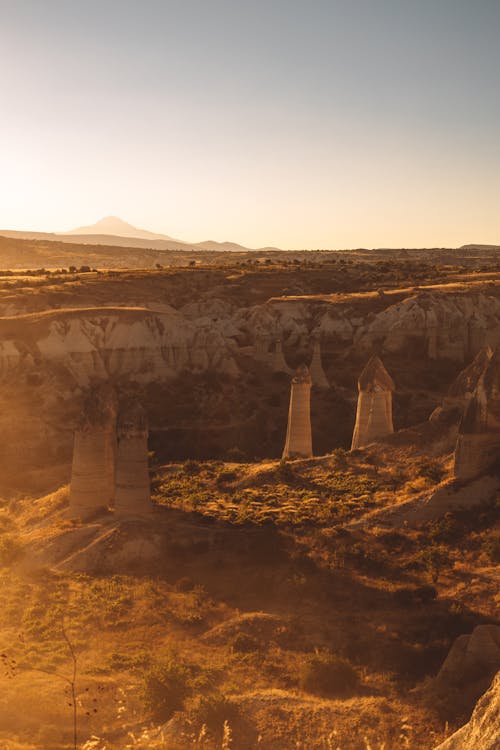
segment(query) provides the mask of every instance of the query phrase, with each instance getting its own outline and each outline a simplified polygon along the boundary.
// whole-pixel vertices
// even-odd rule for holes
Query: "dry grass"
[[[444,720],[412,689],[435,672],[454,637],[495,614],[494,544],[495,509],[455,514],[421,528],[393,531],[348,526],[373,508],[414,495],[416,486],[426,491],[448,468],[446,459],[425,464],[407,448],[393,451],[389,469],[381,447],[349,454],[338,451],[322,459],[290,463],[269,462],[262,466],[205,462],[173,465],[160,470],[157,499],[165,506],[154,523],[156,533],[164,527],[164,560],[154,575],[149,569],[100,575],[32,568],[29,552],[0,569],[0,647],[14,663],[10,674],[0,675],[0,714],[5,735],[36,747],[61,749],[68,746],[70,722],[63,684],[53,674],[69,669],[68,652],[60,631],[62,619],[79,654],[78,693],[81,739],[100,738],[95,748],[151,747],[217,750],[222,746],[224,706],[235,705],[238,714],[230,720],[232,750],[307,748],[353,750],[429,749],[443,737]],[[22,544],[54,550],[70,529],[77,540],[81,531],[60,516],[68,492],[64,489],[43,499],[18,501],[0,515],[0,539],[15,534]],[[187,690],[183,712],[175,715],[160,733],[144,728],[151,719],[140,696],[145,672],[174,658],[185,669]],[[316,653],[341,657],[358,677],[351,696],[324,698],[304,689],[300,674]],[[450,730],[462,717],[450,716]],[[206,726],[206,716],[216,717],[212,727]]]

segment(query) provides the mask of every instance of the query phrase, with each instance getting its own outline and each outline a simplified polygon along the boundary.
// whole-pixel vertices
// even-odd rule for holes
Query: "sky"
[[[62,232],[112,214],[140,227],[188,241],[229,240],[251,247],[322,248],[457,246],[471,242],[500,244],[500,0],[40,0],[0,0],[0,228]]]

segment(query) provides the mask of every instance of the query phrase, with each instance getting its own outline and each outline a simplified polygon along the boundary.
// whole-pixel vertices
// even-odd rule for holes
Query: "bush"
[[[196,460],[188,459],[183,466],[183,470],[186,475],[190,476],[194,475],[199,474],[201,470],[201,466]]]
[[[357,673],[347,660],[327,654],[312,657],[303,667],[299,676],[299,684],[302,689],[311,693],[326,696],[339,696],[352,694],[359,682]]]
[[[237,447],[233,447],[228,449],[226,453],[226,459],[228,462],[241,463],[247,463],[249,460],[249,455],[244,451]]]
[[[419,476],[428,479],[433,482],[438,483],[442,480],[445,474],[445,470],[438,462],[430,460],[423,459],[418,463],[417,470]]]
[[[254,637],[250,635],[243,633],[238,633],[235,637],[232,643],[232,651],[240,653],[249,653],[254,652],[260,650],[261,645],[259,641]]]
[[[195,724],[204,725],[212,732],[218,732],[222,733],[225,722],[233,723],[238,713],[238,706],[223,694],[218,692],[207,695],[201,695],[196,697],[190,709],[190,713],[195,720]]]
[[[285,459],[281,459],[276,470],[276,474],[279,479],[284,482],[290,482],[294,481],[295,477],[294,470],[290,465]]]
[[[496,563],[500,563],[500,533],[496,533],[482,543],[482,551],[488,555],[492,562]]]
[[[180,664],[172,657],[167,662],[154,664],[144,675],[144,682],[142,695],[145,707],[156,721],[167,721],[175,711],[182,710],[185,700],[190,692],[190,674],[188,668],[184,665]]]
[[[7,565],[14,562],[22,556],[22,545],[18,537],[11,534],[4,534],[0,539],[0,565]]]

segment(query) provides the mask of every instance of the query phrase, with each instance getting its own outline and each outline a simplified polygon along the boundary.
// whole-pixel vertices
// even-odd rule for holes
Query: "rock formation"
[[[493,350],[489,347],[483,347],[476,355],[471,363],[459,373],[451,385],[443,401],[442,409],[458,408],[463,413],[467,404],[473,396],[487,365],[493,356]]]
[[[434,360],[438,358],[438,322],[436,314],[434,310],[430,309],[426,311],[426,319],[425,321],[426,325],[427,347],[427,354],[428,358]]]
[[[474,311],[468,322],[468,341],[467,348],[469,356],[475,357],[481,350],[485,348],[487,340],[487,332],[485,319],[482,318]]]
[[[478,701],[469,722],[436,748],[434,750],[498,750],[499,744],[500,710],[500,673],[498,673],[487,691]]]
[[[463,480],[469,480],[493,468],[500,458],[500,348],[498,348],[487,362],[483,371],[479,378],[474,394],[467,405],[466,409],[460,424],[454,459],[454,473],[456,478]]]
[[[281,340],[277,340],[274,346],[274,350],[271,355],[271,369],[275,372],[281,372],[290,373],[291,371],[286,362],[283,352]]]
[[[311,376],[306,365],[302,364],[297,370],[291,382],[291,389],[287,432],[283,458],[312,458],[312,441],[310,409]]]
[[[378,439],[394,432],[392,417],[392,394],[395,388],[394,382],[388,373],[379,357],[375,355],[370,359],[360,375],[358,382],[359,394],[358,398],[356,420],[352,442],[351,449],[360,448]]]
[[[150,481],[148,467],[148,428],[146,414],[140,405],[136,403],[120,413],[118,421],[117,434],[116,484],[115,495],[115,513],[123,515],[141,515],[152,511],[150,491]]]
[[[116,397],[111,386],[103,385],[91,389],[85,400],[80,423],[75,433],[70,487],[69,516],[84,518],[110,506],[114,497],[116,442]]]
[[[492,678],[500,668],[500,626],[494,624],[478,625],[471,634],[466,634],[458,637],[453,644],[436,678],[439,683],[460,687],[465,684],[469,685],[474,680],[483,682],[482,690],[490,683]]]
[[[328,389],[330,385],[323,368],[321,357],[321,347],[319,338],[314,338],[313,349],[311,363],[309,369],[312,381],[312,386],[323,389]]]

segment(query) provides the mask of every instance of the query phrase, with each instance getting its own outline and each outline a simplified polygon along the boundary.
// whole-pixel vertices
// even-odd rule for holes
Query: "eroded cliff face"
[[[47,366],[65,370],[79,387],[96,380],[124,377],[140,383],[167,380],[182,373],[212,371],[237,377],[239,370],[238,358],[243,355],[272,364],[276,342],[282,342],[285,358],[293,368],[302,360],[311,361],[315,337],[319,337],[322,347],[361,357],[374,351],[396,355],[416,352],[429,359],[451,360],[460,363],[471,360],[485,345],[495,346],[500,340],[500,302],[495,296],[423,292],[391,304],[391,298],[340,302],[334,298],[273,299],[264,304],[237,308],[234,302],[217,299],[195,301],[176,310],[165,304],[148,302],[147,306],[49,310],[36,314],[0,318],[0,379],[16,372]]]
[[[5,378],[22,372],[25,377],[31,370],[41,368],[64,371],[77,387],[85,387],[94,381],[123,378],[142,383],[165,380],[186,371],[197,372],[208,370],[234,375],[238,372],[233,355],[234,342],[206,324],[195,325],[174,310],[165,310],[156,313],[145,308],[96,308],[84,310],[67,310],[49,311],[40,314],[0,319],[0,374]]]
[[[290,372],[302,362],[310,367],[315,343],[326,375],[323,391],[314,387],[311,402],[314,441],[319,453],[350,444],[356,408],[356,377],[373,352],[381,355],[395,379],[394,424],[396,430],[424,421],[441,402],[447,388],[464,364],[470,363],[479,344],[495,344],[500,330],[500,302],[493,294],[449,291],[402,292],[271,298],[266,302],[248,306],[248,300],[201,294],[175,308],[146,288],[134,297],[134,304],[50,309],[34,313],[0,317],[0,382],[5,404],[0,423],[7,444],[0,459],[7,471],[25,456],[34,466],[34,458],[39,456],[39,466],[70,459],[75,418],[83,391],[94,383],[111,381],[121,389],[158,390],[145,401],[156,441],[165,445],[163,457],[171,456],[171,445],[197,446],[196,457],[218,457],[233,446],[244,449],[250,455],[279,455],[285,438]],[[183,449],[176,457],[189,457]]]

